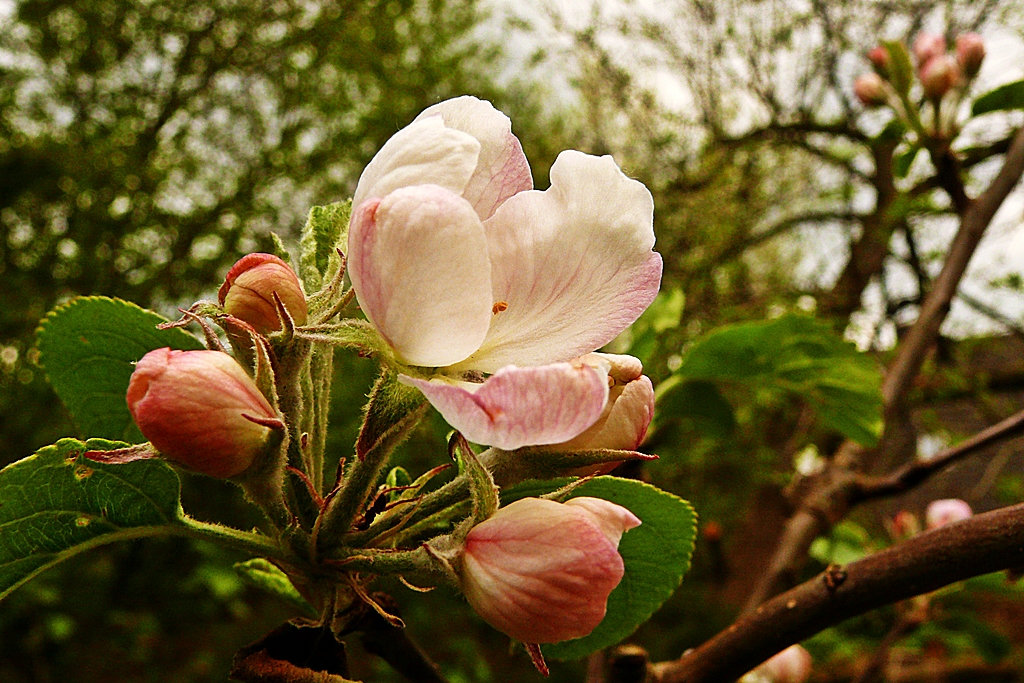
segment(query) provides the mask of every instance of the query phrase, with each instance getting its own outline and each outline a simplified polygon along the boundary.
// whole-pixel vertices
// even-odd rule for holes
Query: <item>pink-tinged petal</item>
[[[561,153],[551,169],[552,186],[548,190],[523,192],[509,198],[485,224],[492,266],[493,297],[496,313],[483,346],[464,365],[487,373],[508,364],[533,365],[568,360],[601,347],[634,321],[655,298],[660,284],[662,260],[653,250],[653,200],[646,187],[622,174],[611,157],[595,157],[569,151]]]
[[[586,510],[592,515],[592,519],[599,527],[611,543],[617,548],[624,532],[641,525],[641,520],[626,508],[603,499],[591,497],[578,497],[567,500],[564,504],[581,507]]]
[[[596,368],[580,363],[559,363],[544,366],[523,368],[510,366],[501,369],[480,385],[455,384],[440,380],[426,380],[401,376],[400,381],[418,387],[447,422],[473,442],[510,450],[526,446],[558,443],[568,440],[582,432],[600,417],[608,396],[607,374],[604,368]]]
[[[407,364],[431,367],[447,366],[465,358],[478,348],[486,334],[492,315],[490,270],[483,227],[469,202],[443,188],[430,184],[397,189],[380,200],[371,199],[355,208],[349,234],[348,272],[365,315]]]
[[[489,624],[520,641],[534,643],[557,642],[588,635],[603,619],[609,594],[622,579],[625,563],[590,509],[577,505],[567,505],[535,498],[527,498],[512,503],[472,529],[467,536],[461,564],[462,589],[471,605]]]
[[[560,451],[581,451],[594,449],[633,450],[637,449],[643,441],[654,414],[654,390],[650,380],[645,375],[624,385],[618,383],[610,389],[608,402],[600,418],[588,429],[576,437],[552,449]],[[602,466],[592,471],[599,473],[605,473],[614,467],[610,466]]]
[[[532,172],[519,141],[511,131],[511,123],[508,117],[493,107],[491,103],[469,96],[464,96],[445,101],[428,108],[417,117],[417,121],[439,115],[446,126],[467,133],[477,139],[481,145],[477,168],[461,194],[474,206],[482,220],[493,215],[498,206],[513,195],[533,188]]]
[[[398,188],[415,185],[428,184],[439,185],[460,196],[475,172],[481,145],[473,136],[455,129],[446,127],[439,116],[415,121],[388,140],[363,171],[353,197],[353,206],[358,206],[369,198],[381,198]]]

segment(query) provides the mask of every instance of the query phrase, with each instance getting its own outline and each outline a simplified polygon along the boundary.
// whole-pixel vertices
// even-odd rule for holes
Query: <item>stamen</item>
[[[508,309],[508,303],[505,301],[498,301],[493,304],[492,309],[492,314],[497,314]]]

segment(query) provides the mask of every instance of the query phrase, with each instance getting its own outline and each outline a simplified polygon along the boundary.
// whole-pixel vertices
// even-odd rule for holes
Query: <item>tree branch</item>
[[[864,477],[859,479],[856,490],[851,497],[851,505],[868,500],[898,494],[916,486],[940,470],[997,442],[1024,433],[1024,411],[1021,411],[985,429],[955,446],[947,449],[927,460],[916,460],[905,465],[884,477]]]
[[[655,680],[661,683],[720,683],[734,680],[777,652],[812,635],[852,617],[891,603],[929,592],[958,581],[1024,564],[1024,503],[984,514],[928,532],[843,567],[832,566],[814,578],[763,604],[699,647],[677,660],[657,664],[652,667]]]
[[[896,359],[886,375],[882,388],[887,424],[894,424],[903,408],[904,400],[930,348],[934,343],[966,268],[994,214],[1024,173],[1024,127],[1015,134],[1001,169],[985,191],[961,213],[960,225],[942,269],[922,303],[921,312],[904,341],[900,344]],[[794,515],[788,521],[769,568],[747,601],[747,610],[752,609],[778,591],[784,580],[794,574],[813,539],[847,514],[858,490],[856,473],[864,467],[863,458],[866,449],[851,441],[847,441],[838,449],[827,470],[812,483]]]

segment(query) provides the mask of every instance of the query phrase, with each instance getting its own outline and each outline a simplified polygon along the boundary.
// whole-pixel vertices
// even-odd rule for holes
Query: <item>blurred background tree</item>
[[[683,590],[637,637],[658,658],[674,657],[726,624],[753,589],[753,578],[769,557],[790,505],[783,493],[798,466],[809,472],[840,442],[840,432],[821,417],[812,392],[785,388],[772,372],[750,379],[695,379],[679,372],[687,352],[721,324],[811,313],[883,360],[920,304],[944,258],[953,230],[952,207],[926,157],[898,142],[886,116],[858,105],[850,84],[870,66],[863,55],[882,38],[909,41],[923,28],[954,36],[972,29],[1021,51],[1024,9],[1010,1],[802,2],[573,3],[562,8],[471,0],[182,1],[0,1],[0,221],[3,225],[0,330],[0,426],[6,463],[74,431],[35,365],[32,332],[46,310],[76,294],[116,295],[172,315],[176,306],[210,293],[240,254],[270,248],[270,231],[293,240],[309,207],[347,197],[363,165],[389,136],[436,100],[467,92],[491,100],[511,117],[542,189],[556,152],[566,148],[613,155],[628,174],[644,181],[655,195],[658,248],[665,260],[664,297],[613,347],[639,355],[661,391],[659,414],[647,447],[663,459],[636,472],[693,501],[708,531]],[[6,602],[0,621],[0,680],[222,680],[231,649],[288,616],[238,582],[227,557],[180,541],[151,542],[89,554],[35,581]],[[879,453],[891,465],[995,421],[1023,404],[1021,264],[993,262],[1018,233],[997,232],[955,304],[955,319],[913,399],[891,414]],[[452,680],[516,680],[532,674],[508,658],[503,637],[490,632],[450,599],[432,596],[406,617],[428,624],[440,608],[449,611],[451,638],[431,644]],[[974,123],[958,142],[972,187],[987,178],[1021,120],[1020,111]],[[332,437],[345,449],[351,442],[371,370],[368,364],[339,353]],[[1024,486],[1008,472],[1009,455],[970,476],[942,480],[943,493],[974,491],[977,502],[1020,500]],[[195,510],[233,508],[244,526],[247,512],[227,486],[189,477],[185,493]],[[437,419],[406,448],[414,470],[438,452],[445,427]],[[978,89],[1024,77],[1021,66],[990,52]],[[877,541],[886,508],[858,521],[870,529],[860,547]],[[211,601],[198,626],[174,603]],[[856,634],[874,643],[886,624],[861,624]],[[581,667],[554,668],[555,680],[581,680]]]

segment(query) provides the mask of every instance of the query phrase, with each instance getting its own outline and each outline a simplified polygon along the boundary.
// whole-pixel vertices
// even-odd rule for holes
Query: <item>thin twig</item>
[[[863,477],[858,479],[858,488],[851,500],[852,505],[867,500],[901,493],[914,487],[938,471],[1001,440],[1024,434],[1024,410],[1023,410],[983,430],[953,447],[947,449],[926,460],[915,460],[882,477]]]

